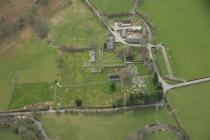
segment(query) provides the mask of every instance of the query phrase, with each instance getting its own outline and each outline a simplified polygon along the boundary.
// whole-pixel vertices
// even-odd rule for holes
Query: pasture
[[[10,108],[20,108],[24,106],[36,103],[40,103],[53,100],[52,99],[52,90],[50,90],[50,84],[46,83],[26,83],[22,84],[16,84],[15,86],[13,95],[10,102]]]
[[[170,57],[170,61],[172,65],[173,70],[176,76],[188,80],[201,77],[208,76],[210,73],[210,63],[206,60],[210,60],[210,42],[209,38],[210,34],[210,28],[209,30],[210,20],[209,16],[210,12],[210,2],[206,0],[178,0],[174,1],[164,0],[143,0],[140,5],[139,8],[150,20],[154,26],[155,30],[155,39],[157,43],[161,43],[167,48],[169,48],[168,53]]]
[[[17,95],[12,95],[17,93],[18,92],[14,91],[16,84],[29,83],[48,83],[53,82],[56,78],[56,50],[55,50],[51,48],[45,43],[41,41],[38,37],[34,36],[32,38],[28,40],[20,46],[14,48],[8,52],[6,53],[1,53],[0,56],[0,100],[1,104],[0,105],[0,109],[7,109],[9,106],[12,96],[19,96]],[[33,100],[28,98],[23,97],[19,97],[23,100],[20,102],[24,103],[25,101],[29,103],[27,100]],[[12,102],[16,102],[14,99]]]
[[[0,138],[3,140],[23,140],[20,135],[18,135],[14,134],[11,130],[4,129],[0,129]]]
[[[161,132],[157,132],[152,135],[149,136],[142,140],[179,140],[179,139],[173,132],[163,131]]]
[[[57,16],[53,17],[51,21],[51,33],[53,42],[56,47],[63,45],[71,46],[76,47],[87,47],[88,43],[91,39],[93,39],[97,41],[98,46],[103,47],[103,42],[107,39],[108,33],[106,29],[97,18],[84,3],[79,0],[75,1],[73,4],[65,9],[65,10],[60,11]],[[56,23],[52,22],[56,20]]]
[[[153,54],[155,62],[159,69],[162,76],[164,77],[168,76],[168,72],[165,62],[164,57],[162,51],[163,50],[153,50]]]
[[[105,14],[106,15],[116,14],[121,13],[129,13],[132,9],[132,1],[130,0],[92,0],[90,1],[94,4],[98,11],[99,11]]]
[[[57,140],[66,140],[70,139],[79,140],[120,140],[127,139],[128,135],[135,132],[140,129],[146,125],[158,122],[173,124],[174,122],[169,114],[165,110],[164,108],[160,108],[156,112],[154,108],[149,108],[136,111],[132,111],[123,113],[103,114],[83,114],[77,113],[79,114],[61,114],[58,116],[51,114],[43,116],[42,117],[43,126],[46,130],[50,137]]]
[[[173,108],[175,109],[178,118],[181,123],[182,127],[185,129],[192,140],[199,140],[197,139],[208,140],[210,136],[208,129],[209,130],[210,128],[210,122],[209,118],[210,114],[210,109],[209,111],[210,105],[209,101],[210,95],[210,83],[206,83],[202,84],[189,87],[173,90],[167,93],[167,99],[172,107]]]

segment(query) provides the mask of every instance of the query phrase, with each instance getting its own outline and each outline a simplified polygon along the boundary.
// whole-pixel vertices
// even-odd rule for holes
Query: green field
[[[72,106],[76,106],[75,102],[77,99],[81,99],[82,101],[82,106],[89,107],[108,107],[112,106],[115,101],[119,99],[123,99],[123,95],[121,92],[121,88],[120,83],[117,83],[116,86],[116,91],[113,93],[111,92],[110,87],[110,83],[108,82],[104,83],[98,83],[100,84],[94,83],[92,86],[91,84],[89,85],[72,86],[59,88],[56,89],[56,103],[60,103],[62,107],[63,106],[68,106],[66,107]]]
[[[56,78],[56,51],[51,48],[45,43],[41,41],[41,40],[34,36],[32,38],[28,40],[22,45],[18,47],[14,48],[8,52],[3,54],[2,52],[0,55],[0,100],[1,104],[0,105],[0,109],[6,109],[9,107],[10,101],[12,96],[19,96],[17,95],[12,95],[17,91],[14,91],[16,83],[41,83],[45,82],[48,83],[54,81]],[[19,97],[22,98],[22,103],[26,102],[29,103],[29,101],[28,100],[32,101],[32,99],[27,98],[23,97]]]
[[[103,67],[109,66],[122,65],[123,65],[123,62],[121,58],[117,56],[117,53],[115,52],[103,51],[102,58],[101,62]]]
[[[168,75],[168,71],[164,60],[164,57],[161,50],[155,50],[153,51],[155,62],[156,60],[156,63],[158,66],[162,76],[164,77]]]
[[[60,15],[58,14],[61,18],[57,24],[53,24],[53,21],[51,24],[51,33],[54,43],[57,47],[63,45],[71,46],[76,47],[87,47],[89,40],[92,39],[96,40],[99,46],[102,47],[104,42],[107,38],[108,33],[105,28],[100,22],[97,18],[88,8],[84,3],[79,0],[75,1],[73,4],[66,9],[61,11]],[[54,16],[52,19],[55,18]]]
[[[17,84],[15,87],[13,95],[11,99],[10,106],[10,108],[20,108],[24,106],[36,103],[40,103],[53,100],[52,99],[52,90],[50,90],[50,84],[46,83],[28,83],[24,84]]]
[[[175,110],[179,120],[180,120],[181,124],[190,136],[192,140],[199,140],[197,139],[204,140],[209,140],[210,136],[209,132],[210,126],[210,122],[209,118],[210,114],[210,105],[209,101],[210,97],[210,83],[204,83],[206,84],[202,84],[189,87],[185,88],[178,89],[171,91],[167,94],[167,98],[168,100],[171,105]]]
[[[142,140],[179,140],[177,136],[172,132],[164,131],[155,133],[154,134],[149,136]]]
[[[21,136],[15,134],[9,130],[4,129],[0,129],[0,138],[3,140],[22,140]]]
[[[19,47],[15,48],[4,54],[2,52],[0,55],[0,103],[1,101],[0,109],[6,109],[9,105],[13,108],[21,107],[24,105],[47,101],[52,97],[45,97],[49,95],[49,92],[41,91],[41,89],[37,89],[36,85],[38,84],[47,83],[45,84],[51,83],[57,79],[56,74],[56,68],[57,50],[52,48],[46,43],[35,36],[28,40]],[[64,45],[76,47],[87,47],[89,40],[94,38],[97,42],[101,48],[108,34],[105,29],[97,19],[84,4],[80,1],[76,1],[69,7],[63,10],[63,19],[58,23],[56,25],[50,24],[50,35],[55,48],[61,45]],[[74,74],[83,73],[78,67]],[[75,58],[70,58],[73,60]]]
[[[152,74],[147,67],[143,64],[137,64],[136,67],[137,65],[137,69],[140,76],[147,76]]]
[[[63,114],[58,116],[54,115],[47,115],[42,117],[43,125],[44,127],[52,139],[59,140],[67,140],[71,139],[76,140],[121,140],[127,139],[128,135],[135,132],[143,127],[148,124],[154,123],[158,121],[159,122],[173,124],[173,121],[168,113],[166,113],[164,109],[159,108],[156,112],[155,109],[149,108],[147,109],[143,109],[139,111],[113,114],[67,114]]]
[[[132,1],[130,0],[91,0],[91,2],[95,5],[97,9],[103,13],[110,15],[111,14],[122,13],[126,13],[130,12],[130,11],[132,8]]]
[[[191,79],[206,76],[210,74],[210,63],[206,60],[210,60],[210,48],[209,46],[210,42],[209,38],[210,34],[209,24],[210,26],[210,20],[209,16],[210,12],[210,2],[207,0],[178,0],[174,1],[164,0],[144,0],[141,4],[139,9],[147,15],[154,26],[156,35],[155,36],[156,41],[163,44],[165,47],[169,48],[168,53],[171,57],[170,61],[172,64],[173,69],[176,76],[186,79]]]

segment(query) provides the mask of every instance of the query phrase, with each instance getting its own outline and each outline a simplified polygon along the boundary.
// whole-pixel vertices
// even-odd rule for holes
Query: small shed
[[[112,81],[119,81],[120,79],[120,75],[118,74],[110,74],[109,76],[109,80]]]
[[[114,50],[115,48],[115,37],[111,35],[111,37],[110,35],[107,41],[104,45],[104,48],[108,50]]]

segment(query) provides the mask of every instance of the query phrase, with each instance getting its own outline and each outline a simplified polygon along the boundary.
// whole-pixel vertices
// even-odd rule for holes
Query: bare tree
[[[134,77],[138,75],[137,74],[135,70],[131,67],[126,67],[128,68],[123,68],[120,73],[120,76],[121,82],[127,83],[131,82]]]
[[[148,54],[149,56],[148,51],[146,47],[141,47],[140,50],[141,56],[143,60],[148,60],[149,59]]]
[[[118,50],[117,51],[117,55],[122,59],[126,58],[130,55],[131,51],[132,50],[128,47],[123,47],[125,48],[122,48]]]

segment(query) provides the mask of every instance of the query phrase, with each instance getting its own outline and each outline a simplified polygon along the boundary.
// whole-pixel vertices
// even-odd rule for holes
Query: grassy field
[[[22,140],[21,136],[15,134],[9,130],[1,129],[0,130],[0,138],[3,140]]]
[[[50,100],[49,93],[47,90],[49,88],[49,84],[56,80],[56,68],[57,50],[52,48],[46,43],[34,35],[31,39],[27,40],[17,48],[13,48],[5,53],[0,53],[0,109],[7,109],[9,105],[13,108],[20,107],[24,105],[46,101]],[[84,4],[80,1],[76,1],[71,6],[66,9],[62,10],[63,14],[63,18],[56,25],[52,23],[50,25],[50,36],[56,47],[64,44],[67,45],[72,46],[87,47],[89,40],[93,38],[97,40],[98,45],[101,47],[108,34],[105,29],[97,19]],[[83,79],[83,75],[87,74],[80,70],[81,67],[77,67],[77,71],[73,71],[75,75],[81,76],[78,80]],[[73,56],[70,61],[74,61]],[[42,86],[45,89],[42,92]],[[90,76],[85,78],[93,78],[89,75]],[[57,23],[59,19],[56,19]],[[77,82],[74,78],[75,82]],[[80,75],[78,74],[83,73]]]
[[[156,62],[156,63],[158,66],[160,70],[161,74],[163,77],[168,75],[168,71],[165,63],[164,57],[161,50],[157,50],[159,51],[153,51],[154,58]]]
[[[162,131],[164,132],[160,132],[154,133],[154,134],[149,136],[142,140],[180,140],[178,138],[174,133],[166,131]]]
[[[104,13],[110,15],[108,14],[124,13],[128,13],[132,8],[132,1],[130,0],[91,0],[94,5],[95,5],[98,10]]]
[[[123,65],[123,62],[120,57],[118,57],[116,52],[103,51],[103,53],[102,57],[103,55],[102,60],[102,66],[106,67],[107,66],[122,65]]]
[[[46,82],[46,83],[54,81],[56,78],[56,51],[52,49],[45,43],[36,37],[32,37],[31,39],[27,41],[21,46],[14,48],[13,49],[6,53],[1,53],[0,56],[0,100],[1,104],[0,105],[0,109],[5,109],[9,106],[12,95],[14,92],[14,88],[17,82],[18,83],[33,83]],[[22,103],[27,102],[28,98],[22,97],[20,98],[23,98]]]
[[[122,140],[127,138],[129,134],[134,132],[148,124],[154,123],[158,121],[158,122],[169,123],[174,123],[170,115],[161,107],[156,113],[155,109],[149,108],[147,109],[143,109],[139,111],[113,114],[65,114],[59,116],[53,115],[49,115],[43,116],[42,120],[44,128],[45,128],[52,139],[59,140],[67,140],[69,139],[78,140]]]
[[[89,82],[93,82],[108,81],[107,72],[101,73],[92,74],[91,69],[91,64],[89,67],[89,53],[87,52],[84,52],[80,53],[72,53],[64,54],[63,56],[64,62],[62,66],[60,74],[60,78],[59,80],[62,84],[66,85],[75,84],[83,84]]]
[[[140,76],[147,76],[152,74],[147,67],[143,64],[137,64],[136,67],[137,65],[137,70]]]
[[[167,94],[167,98],[169,102],[175,110],[179,120],[180,120],[181,124],[190,136],[192,140],[196,140],[200,139],[205,140],[209,140],[210,136],[209,132],[210,126],[210,122],[209,118],[210,114],[210,109],[209,111],[210,105],[209,101],[210,95],[210,83],[204,83],[206,84],[202,84],[180,89],[174,90],[170,92]]]
[[[75,1],[73,4],[66,9],[62,11],[56,16],[52,18],[51,29],[51,34],[53,39],[56,46],[64,45],[78,47],[87,47],[88,43],[90,39],[95,39],[100,47],[103,47],[103,42],[107,39],[108,33],[106,29],[100,22],[97,18],[88,8],[84,3],[79,0]],[[52,21],[56,21],[56,25],[54,22]]]
[[[112,93],[110,88],[110,84],[109,82],[96,84],[98,83],[96,82],[97,83],[82,85],[78,85],[66,87],[58,88],[56,90],[56,97],[55,102],[61,104],[61,106],[76,106],[75,101],[78,99],[82,100],[82,106],[89,107],[106,107],[111,106],[119,99],[123,99],[123,95],[121,92],[121,88],[120,83],[116,83],[116,91]]]
[[[161,43],[168,48],[169,48],[168,53],[171,58],[170,60],[172,64],[175,75],[179,77],[187,79],[191,79],[206,76],[210,74],[210,63],[206,60],[210,60],[210,48],[209,46],[210,42],[209,38],[210,34],[209,24],[210,26],[210,20],[209,16],[210,12],[210,2],[207,0],[178,0],[174,1],[164,0],[144,0],[141,5],[139,9],[143,11],[149,17],[155,28],[155,37],[156,41]]]
[[[49,101],[53,100],[52,99],[52,90],[50,90],[50,84],[48,83],[27,83],[23,84],[17,84],[15,87],[13,95],[11,99],[10,106],[10,108],[21,108],[21,107],[35,103],[39,103]]]

